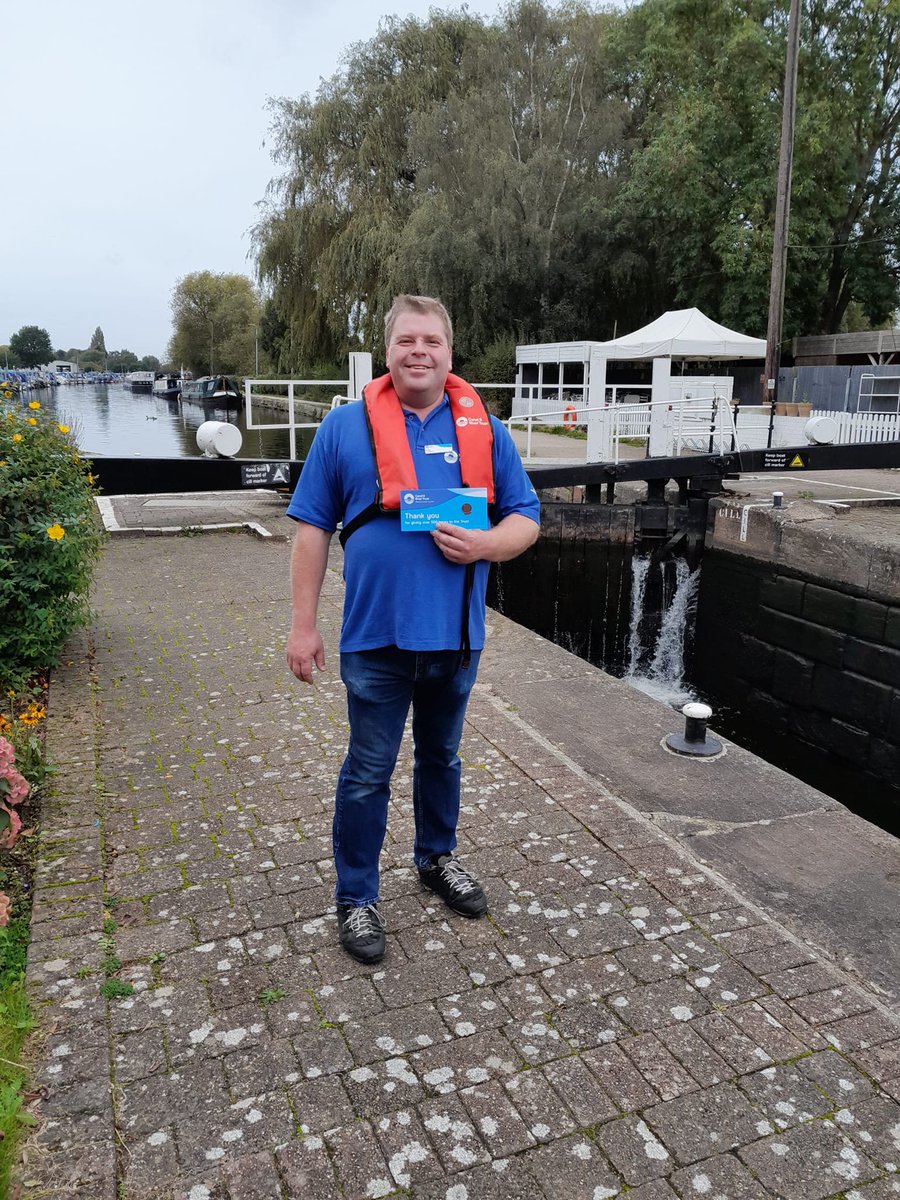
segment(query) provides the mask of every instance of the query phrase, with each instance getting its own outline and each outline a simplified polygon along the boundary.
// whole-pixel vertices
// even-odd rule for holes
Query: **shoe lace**
[[[368,936],[376,936],[385,926],[380,914],[374,905],[359,907],[354,907],[347,919],[347,927],[354,937],[360,938]]]
[[[441,867],[442,874],[452,890],[464,896],[478,887],[477,881],[464,869],[461,864],[454,860],[450,860]]]

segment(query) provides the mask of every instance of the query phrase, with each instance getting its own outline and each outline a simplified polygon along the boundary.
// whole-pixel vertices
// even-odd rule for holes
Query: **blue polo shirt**
[[[392,645],[411,650],[458,649],[461,637],[465,566],[448,562],[435,545],[429,532],[402,532],[398,515],[375,517],[355,531],[345,545],[343,574],[346,585],[340,650],[357,651]],[[287,511],[289,516],[332,533],[376,499],[375,461],[362,402],[356,401],[330,411],[318,429]],[[447,396],[423,421],[414,413],[406,412],[406,430],[420,489],[461,487],[455,426]],[[539,523],[539,502],[506,427],[492,416],[496,522],[516,512]],[[471,649],[483,649],[485,602],[489,563],[480,560],[476,566],[469,621]],[[425,451],[436,446],[452,446],[452,453]]]

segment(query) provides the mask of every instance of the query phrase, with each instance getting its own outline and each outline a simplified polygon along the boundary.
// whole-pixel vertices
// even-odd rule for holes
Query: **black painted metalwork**
[[[271,464],[266,460],[210,458],[134,458],[94,457],[91,468],[103,495],[139,494],[144,495],[195,492],[237,491],[257,486],[259,477],[272,473],[263,470]],[[303,463],[280,460],[276,465],[288,469],[289,479],[284,485],[284,491],[292,491],[300,475]]]
[[[722,479],[745,473],[870,469],[900,467],[900,441],[839,445],[807,445],[783,449],[747,450],[725,454],[687,455],[679,457],[630,460],[617,463],[574,464],[562,466],[525,466],[531,482],[538,489],[586,484],[589,499],[611,501],[616,482],[647,481],[653,498],[661,499],[666,480],[684,481],[690,491],[712,492],[719,490]],[[164,494],[180,492],[238,490],[258,483],[245,483],[246,467],[257,466],[257,475],[266,460],[195,458],[114,458],[94,457],[93,468],[104,494]],[[283,490],[292,490],[302,470],[302,461],[279,462],[289,468],[290,479]]]
[[[585,484],[589,486],[608,485],[612,482],[699,479],[706,477],[719,480],[744,473],[840,470],[900,467],[900,441],[871,443],[857,443],[841,445],[809,445],[780,449],[747,450],[720,455],[690,455],[668,458],[651,458],[608,463],[526,467],[531,482],[537,488]]]

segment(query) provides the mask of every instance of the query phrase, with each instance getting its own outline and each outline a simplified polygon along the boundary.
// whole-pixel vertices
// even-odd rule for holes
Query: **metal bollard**
[[[707,733],[707,722],[712,714],[712,709],[707,705],[695,702],[686,704],[682,710],[685,717],[685,729],[683,734],[671,734],[666,737],[665,744],[672,751],[682,755],[707,757],[719,754],[723,750],[722,743]]]
[[[774,491],[772,494],[772,502],[774,508],[782,508],[783,492],[779,491]]]

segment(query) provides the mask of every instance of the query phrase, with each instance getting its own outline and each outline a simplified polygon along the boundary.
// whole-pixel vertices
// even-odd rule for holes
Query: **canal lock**
[[[488,597],[491,607],[589,662],[674,708],[700,697],[713,707],[712,729],[811,784],[887,830],[900,834],[900,798],[897,745],[888,740],[899,732],[867,731],[866,746],[854,762],[843,756],[837,739],[844,727],[839,714],[803,711],[802,703],[769,701],[774,688],[751,677],[763,665],[759,646],[747,647],[741,632],[757,589],[771,590],[772,571],[708,548],[707,533],[712,527],[709,496],[651,487],[629,503],[585,502],[542,497],[542,528],[539,540],[526,555],[493,568]],[[743,597],[732,594],[737,570]],[[774,655],[790,655],[796,648],[776,649]]]

